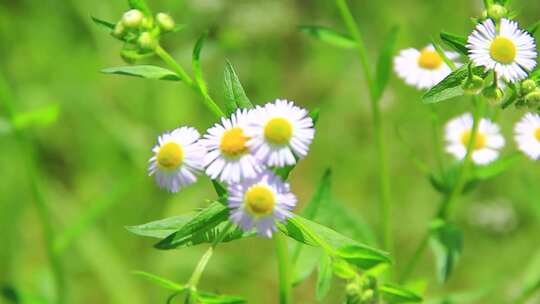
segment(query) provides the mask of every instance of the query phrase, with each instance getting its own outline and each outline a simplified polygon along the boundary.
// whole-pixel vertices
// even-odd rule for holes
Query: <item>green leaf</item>
[[[523,158],[521,154],[516,152],[516,153],[502,157],[493,162],[483,166],[475,166],[472,172],[473,178],[480,180],[484,180],[492,178],[497,176],[501,174],[507,170],[513,167],[517,162]]]
[[[537,21],[537,22],[527,28],[527,30],[530,34],[534,36],[536,32],[540,26],[540,21]]]
[[[457,35],[445,32],[441,32],[440,37],[441,39],[447,46],[463,55],[467,56],[468,54],[468,48],[466,47],[467,43],[467,38],[462,36]]]
[[[320,26],[300,26],[299,30],[313,37],[318,40],[337,47],[349,49],[355,48],[357,45],[355,41],[350,37],[343,34],[337,32],[329,28]]]
[[[325,204],[329,204],[330,198],[331,178],[332,174],[330,169],[327,169],[324,173],[322,178],[318,185],[315,193],[302,212],[302,216],[310,220],[314,219],[321,205]]]
[[[343,279],[345,280],[349,280],[353,278],[357,275],[356,270],[350,264],[345,261],[341,259],[333,259],[332,266],[333,273],[338,277]]]
[[[13,118],[13,126],[18,129],[22,129],[33,126],[46,126],[55,123],[57,120],[59,115],[60,109],[58,104],[51,104],[41,108],[24,113],[16,114]]]
[[[313,273],[317,266],[321,256],[321,249],[316,247],[308,246],[303,246],[297,255],[295,263],[295,268],[293,274],[292,285],[295,286],[301,283],[309,277]],[[299,247],[303,245],[298,243]]]
[[[431,234],[430,243],[435,256],[437,267],[437,273],[439,281],[442,283],[446,282],[450,276],[458,261],[463,247],[463,232],[458,228],[440,219],[438,219],[431,224],[430,231]]]
[[[159,80],[180,81],[180,77],[174,72],[164,68],[156,66],[150,65],[137,65],[133,66],[128,66],[112,67],[101,70],[102,73],[111,74],[130,76],[142,78]]]
[[[397,303],[415,303],[422,302],[422,297],[411,291],[402,287],[396,285],[390,284],[385,284],[381,286],[380,285],[379,290],[383,298],[386,302],[390,304]]]
[[[319,246],[326,250],[328,246],[334,250],[331,253],[343,259],[352,264],[364,269],[368,269],[381,263],[390,263],[391,261],[387,253],[378,250],[362,244],[343,235],[327,227],[321,225],[297,215],[293,218],[289,218],[285,224],[278,225],[279,229],[288,236],[297,241],[308,245]]]
[[[316,126],[319,119],[320,113],[320,108],[315,108],[309,112],[309,116],[312,118],[314,126]]]
[[[235,112],[239,108],[253,108],[253,105],[247,96],[240,81],[238,76],[231,63],[227,60],[224,72],[224,90],[225,104],[226,110],[229,115]]]
[[[214,202],[209,206],[198,213],[190,220],[186,223],[178,228],[178,230],[155,245],[156,248],[161,249],[172,249],[181,246],[189,245],[193,240],[193,238],[202,237],[202,234],[210,231],[223,222],[227,220],[229,213],[229,211],[227,207],[218,202]]]
[[[167,237],[179,230],[193,219],[198,213],[195,212],[185,214],[151,222],[145,224],[133,226],[126,226],[125,228],[132,233],[142,236],[162,239]]]
[[[212,226],[210,225],[207,227],[195,232],[176,242],[170,247],[166,247],[161,249],[167,249],[189,247],[201,244],[213,244],[221,233],[224,228],[229,230],[221,237],[220,242],[225,243],[243,238],[250,237],[256,235],[255,230],[244,232],[241,228],[237,227],[231,229],[228,225],[228,221],[220,223],[216,226]],[[168,244],[165,246],[169,246]]]
[[[321,301],[325,298],[329,291],[331,286],[333,276],[332,275],[332,262],[331,258],[327,255],[323,254],[319,261],[318,269],[318,273],[316,287],[316,299]]]
[[[381,97],[387,85],[392,68],[392,60],[395,52],[396,42],[399,30],[399,27],[395,26],[391,30],[387,35],[385,39],[384,43],[380,51],[380,54],[377,62],[376,73],[376,81],[377,87],[375,96],[377,101]]]
[[[175,291],[182,291],[186,290],[186,286],[178,284],[172,281],[154,274],[142,271],[135,271],[131,273],[138,276],[139,276],[152,282],[164,288]]]
[[[206,304],[239,304],[246,303],[246,302],[243,298],[236,296],[225,295],[221,295],[205,292],[198,292],[196,295],[197,303]]]
[[[453,72],[423,95],[423,103],[427,104],[436,103],[456,97],[464,95],[464,92],[462,88],[462,84],[468,75],[467,65],[464,65]],[[473,73],[478,76],[483,77],[483,67],[473,67]]]
[[[518,301],[515,301],[515,303],[525,303],[525,300],[529,298],[536,292],[540,289],[540,251],[538,251],[531,259],[528,263],[523,281],[520,285],[521,290],[518,297]]]
[[[208,96],[208,90],[207,85],[204,79],[201,67],[200,60],[200,55],[205,42],[208,36],[208,32],[206,32],[201,35],[197,41],[193,50],[192,60],[192,64],[194,75],[195,80],[201,92],[204,96]]]
[[[128,0],[128,4],[131,9],[137,9],[144,13],[147,17],[151,17],[152,15],[151,11],[148,6],[144,0]]]
[[[92,21],[99,26],[104,29],[109,31],[109,32],[114,30],[115,28],[115,24],[98,18],[91,16]]]

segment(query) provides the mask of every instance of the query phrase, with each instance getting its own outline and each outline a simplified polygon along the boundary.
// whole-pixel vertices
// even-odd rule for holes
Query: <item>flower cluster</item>
[[[230,209],[230,219],[244,230],[250,230],[255,227],[260,235],[270,237],[276,228],[275,221],[282,221],[289,216],[290,212],[296,205],[296,199],[290,190],[289,185],[271,171],[271,169],[293,165],[306,156],[315,133],[313,121],[306,110],[295,106],[293,102],[278,99],[274,102],[251,109],[239,109],[228,118],[223,118],[211,128],[201,137],[198,131],[190,127],[181,127],[158,137],[158,143],[153,149],[154,156],[150,159],[149,174],[154,175],[159,186],[172,192],[177,192],[182,188],[196,181],[196,176],[204,171],[210,178],[228,184],[228,205]]]

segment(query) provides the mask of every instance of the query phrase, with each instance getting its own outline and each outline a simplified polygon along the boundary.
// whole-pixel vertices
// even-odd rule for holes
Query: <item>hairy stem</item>
[[[61,304],[66,304],[65,279],[60,257],[55,252],[54,247],[55,235],[48,206],[44,195],[41,188],[41,180],[34,146],[31,140],[22,131],[14,129],[15,134],[20,146],[24,152],[25,161],[29,177],[31,190],[34,197],[33,201],[35,205],[42,228],[43,237],[46,245],[47,256],[52,272],[56,290],[56,303]],[[6,82],[0,74],[0,100],[3,104],[9,120],[14,128],[16,127],[13,123],[16,113],[14,102],[11,96],[9,88]]]
[[[276,247],[276,253],[278,261],[279,274],[280,294],[280,304],[288,304],[292,303],[291,298],[291,269],[292,271],[290,260],[288,254],[287,239],[280,233],[274,233],[274,239]]]
[[[201,96],[206,107],[218,118],[224,117],[225,114],[213,99],[200,88],[197,83],[193,81],[189,75],[186,72],[176,61],[169,53],[160,46],[157,46],[155,50],[156,55],[162,59],[180,78],[182,82],[183,82],[194,91]]]
[[[377,97],[377,85],[375,82],[370,68],[368,54],[362,36],[345,0],[335,0],[342,18],[350,34],[356,42],[357,54],[361,64],[364,76],[366,80],[369,91],[372,113],[376,151],[378,156],[377,160],[378,174],[378,188],[380,200],[380,219],[382,235],[382,241],[384,249],[391,251],[393,246],[391,220],[390,178],[386,160],[386,147],[383,139],[384,133],[381,115],[380,103]]]

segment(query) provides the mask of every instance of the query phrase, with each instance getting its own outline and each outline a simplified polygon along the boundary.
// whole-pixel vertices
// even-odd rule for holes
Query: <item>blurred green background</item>
[[[62,259],[69,303],[164,303],[168,292],[129,273],[133,270],[149,271],[184,283],[207,246],[161,252],[152,248],[153,240],[134,236],[122,228],[186,212],[205,205],[215,195],[206,178],[174,196],[159,190],[145,171],[157,134],[181,125],[193,125],[202,132],[214,122],[198,97],[180,83],[152,81],[100,74],[101,68],[124,64],[119,56],[120,44],[91,22],[91,15],[115,22],[127,8],[125,1],[65,0],[4,0],[0,2],[0,73],[3,85],[11,91],[17,112],[22,113],[55,104],[60,108],[58,118],[53,124],[30,127],[26,133],[35,148],[41,191],[49,207],[53,229],[64,243]],[[333,197],[348,207],[354,220],[377,228],[377,175],[368,96],[355,54],[313,41],[297,30],[299,24],[325,25],[345,31],[332,0],[149,0],[152,10],[169,12],[177,22],[189,25],[183,32],[165,37],[164,44],[185,67],[189,67],[192,47],[199,34],[210,28],[212,34],[202,53],[203,68],[214,99],[222,100],[222,78],[226,57],[233,63],[251,100],[259,104],[278,98],[288,98],[307,108],[320,107],[321,114],[316,138],[308,158],[294,171],[291,183],[302,204],[307,202],[325,168],[333,168]],[[436,284],[432,253],[427,251],[413,277],[428,279],[428,298],[503,284],[475,303],[507,303],[518,290],[532,260],[540,255],[540,199],[538,164],[524,159],[503,175],[482,185],[458,202],[457,222],[465,231],[465,248],[457,269],[446,286]],[[393,229],[396,239],[394,255],[398,271],[412,254],[441,198],[411,159],[408,149],[434,169],[434,147],[444,143],[432,143],[431,110],[420,102],[420,93],[393,76],[382,103],[392,177]],[[0,123],[0,282],[6,304],[12,287],[34,298],[36,302],[53,297],[54,289],[39,217],[36,211],[25,150],[6,124],[6,110],[2,103]],[[473,28],[469,18],[481,12],[481,1],[459,0],[390,0],[382,1],[350,1],[351,8],[360,25],[372,57],[376,58],[384,34],[394,25],[401,25],[398,47],[423,47],[442,30],[465,35]],[[220,245],[201,281],[201,289],[245,296],[249,303],[277,303],[277,270],[271,241],[253,238]],[[511,108],[496,117],[508,141],[504,154],[516,151],[512,138],[512,125],[523,114]],[[521,25],[528,26],[540,18],[538,1],[515,0]],[[457,99],[434,107],[444,121],[468,109],[469,101]],[[296,303],[314,303],[313,277],[295,289]],[[325,303],[340,303],[344,285],[337,280]],[[343,232],[354,237],[355,231]]]

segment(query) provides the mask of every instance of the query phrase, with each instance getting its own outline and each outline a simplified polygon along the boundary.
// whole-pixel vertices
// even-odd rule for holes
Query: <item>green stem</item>
[[[381,116],[380,102],[377,97],[376,89],[377,85],[374,81],[370,67],[366,48],[362,36],[345,0],[335,0],[342,18],[350,34],[356,42],[357,54],[359,58],[367,84],[369,90],[372,112],[375,142],[375,146],[378,157],[377,161],[379,185],[378,188],[380,200],[380,217],[383,245],[384,249],[391,251],[393,246],[391,220],[390,222],[391,212],[390,183],[389,172],[386,163],[386,147],[383,139],[384,133]]]
[[[198,84],[194,82],[191,78],[186,72],[176,61],[169,53],[160,46],[157,46],[155,50],[156,55],[162,59],[180,78],[185,84],[202,97],[205,105],[217,118],[225,117],[225,114],[213,99],[200,88]]]
[[[291,272],[290,274],[291,266],[288,254],[287,239],[280,233],[274,233],[274,239],[276,247],[276,252],[278,260],[279,275],[280,291],[280,304],[287,304],[292,303],[291,298]]]
[[[423,253],[427,246],[429,239],[429,235],[430,234],[426,233],[419,245],[415,251],[412,257],[409,261],[405,267],[404,271],[402,273],[399,278],[399,282],[401,283],[405,283],[407,279],[410,275],[414,269],[416,265]]]
[[[26,164],[31,186],[32,193],[34,197],[34,203],[41,223],[43,235],[46,246],[47,255],[55,283],[57,300],[56,303],[61,304],[66,304],[65,281],[62,264],[59,256],[55,253],[54,246],[55,235],[48,206],[40,185],[40,177],[37,163],[37,158],[33,144],[29,138],[21,131],[15,129],[15,134],[18,141],[25,152]],[[16,113],[15,106],[6,82],[0,74],[0,99],[5,107],[8,118],[14,128],[16,127],[13,123]]]

